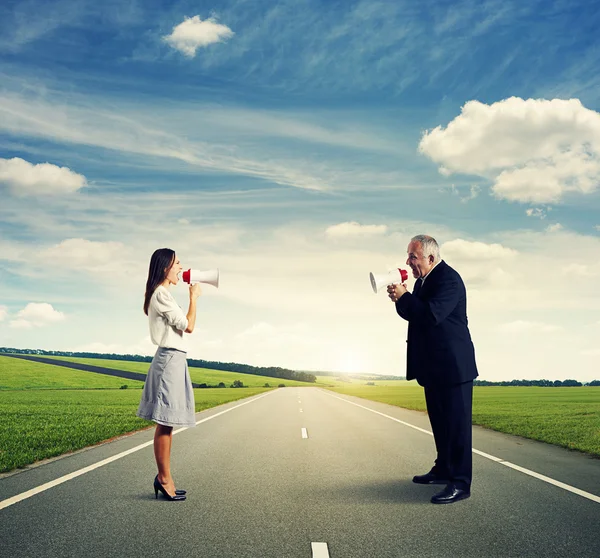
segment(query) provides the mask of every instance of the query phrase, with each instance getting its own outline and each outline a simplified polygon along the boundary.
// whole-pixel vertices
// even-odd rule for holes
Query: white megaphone
[[[374,293],[377,293],[382,287],[397,283],[402,283],[408,279],[408,272],[403,269],[398,268],[390,271],[386,274],[376,275],[371,272],[370,275],[370,280]]]
[[[186,270],[188,271],[184,271],[182,275],[183,281],[189,284],[201,282],[210,284],[218,288],[219,280],[219,269],[214,269],[202,271],[190,269]]]

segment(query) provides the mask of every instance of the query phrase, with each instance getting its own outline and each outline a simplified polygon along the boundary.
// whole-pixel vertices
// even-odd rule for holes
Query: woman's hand
[[[202,291],[199,283],[194,283],[189,286],[190,295],[190,299],[195,300],[202,294]]]
[[[197,298],[201,295],[201,288],[199,283],[194,283],[189,286],[190,302],[189,307],[187,315],[188,325],[187,329],[184,331],[187,333],[192,333],[194,329],[195,325],[196,317],[196,302]]]

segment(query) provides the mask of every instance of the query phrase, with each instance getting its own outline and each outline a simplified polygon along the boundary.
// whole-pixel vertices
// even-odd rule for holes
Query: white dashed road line
[[[312,558],[330,558],[327,543],[321,542],[312,542],[311,544],[312,554]]]
[[[306,428],[302,428],[301,431],[302,437],[303,439],[307,439],[308,437],[307,429]]]

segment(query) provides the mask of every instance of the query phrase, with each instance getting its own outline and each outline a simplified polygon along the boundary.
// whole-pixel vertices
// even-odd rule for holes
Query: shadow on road
[[[431,496],[443,488],[443,486],[423,486],[414,484],[410,479],[400,479],[363,484],[357,483],[331,487],[320,487],[318,491],[319,498],[357,503],[379,503],[383,502],[398,503],[407,503],[429,505]]]
[[[129,499],[136,501],[147,501],[166,502],[170,502],[160,494],[159,495],[158,499],[156,499],[154,493],[138,493],[136,494],[130,494]]]

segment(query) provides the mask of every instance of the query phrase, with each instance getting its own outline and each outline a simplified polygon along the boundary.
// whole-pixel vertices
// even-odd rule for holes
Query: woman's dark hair
[[[174,262],[175,256],[175,252],[168,248],[162,248],[156,250],[152,255],[150,260],[148,276],[146,287],[144,305],[144,313],[148,316],[148,310],[151,298],[155,290],[165,279],[167,274]]]

